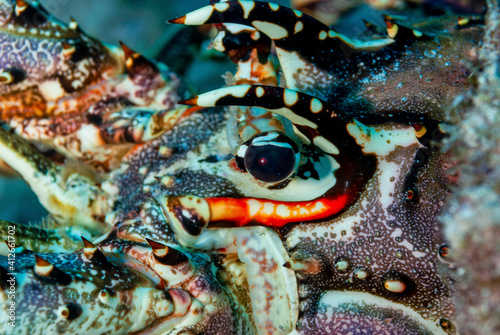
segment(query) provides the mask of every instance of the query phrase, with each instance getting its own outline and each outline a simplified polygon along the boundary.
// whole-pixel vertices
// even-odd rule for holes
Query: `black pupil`
[[[275,144],[271,143],[267,144],[261,143],[249,145],[245,153],[244,162],[246,170],[254,177],[259,180],[272,183],[284,180],[292,174],[295,164],[295,154],[289,144],[277,143]]]

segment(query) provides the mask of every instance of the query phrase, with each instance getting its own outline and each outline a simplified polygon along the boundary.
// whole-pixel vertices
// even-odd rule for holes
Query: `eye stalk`
[[[249,172],[256,180],[268,183],[278,183],[283,181],[294,175],[297,170],[300,160],[299,148],[291,138],[280,132],[274,131],[269,131],[258,134],[242,144],[238,150],[236,156],[236,162],[240,170]]]
[[[237,85],[216,90],[179,102],[183,104],[203,107],[222,106],[239,106],[264,108],[289,120],[292,124],[293,132],[300,141],[294,144],[300,147],[301,157],[295,156],[295,162],[280,172],[272,168],[262,169],[264,176],[260,176],[248,166],[250,161],[255,162],[247,153],[249,146],[258,148],[258,142],[263,141],[262,145],[272,144],[283,147],[276,132],[267,134],[263,132],[243,144],[236,152],[236,162],[243,171],[252,170],[252,177],[272,183],[266,188],[261,185],[246,185],[246,194],[252,197],[234,198],[224,197],[207,198],[212,214],[211,221],[238,226],[250,224],[261,224],[279,228],[289,223],[320,220],[338,215],[357,199],[376,170],[377,160],[375,155],[363,151],[363,147],[356,141],[360,139],[349,132],[348,126],[359,128],[362,123],[357,121],[350,113],[344,113],[328,102],[306,94],[281,87],[258,85]],[[277,162],[288,161],[280,154],[295,146],[286,140],[289,146],[286,150],[276,149]]]

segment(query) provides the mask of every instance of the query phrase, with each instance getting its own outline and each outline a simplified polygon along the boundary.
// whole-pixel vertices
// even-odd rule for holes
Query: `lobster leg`
[[[253,1],[230,1],[207,6],[185,15],[168,21],[170,23],[176,23],[190,25],[198,25],[212,23],[235,23],[252,26],[268,36],[274,41],[282,69],[286,79],[287,88],[296,88],[304,83],[298,83],[296,77],[308,69],[317,73],[317,77],[323,80],[332,79],[332,73],[340,68],[349,67],[356,63],[355,59],[363,55],[363,52],[376,50],[395,42],[391,39],[383,39],[364,42],[354,40],[331,29],[327,26],[308,15],[295,10],[272,3]],[[308,41],[307,48],[298,48],[304,40]]]
[[[8,132],[0,127],[0,159],[8,163],[16,171],[23,176],[24,180],[28,183],[37,196],[42,205],[52,214],[55,220],[61,224],[69,225],[75,221],[91,231],[98,232],[106,228],[103,219],[108,207],[106,194],[94,181],[67,168],[59,166],[14,134]]]

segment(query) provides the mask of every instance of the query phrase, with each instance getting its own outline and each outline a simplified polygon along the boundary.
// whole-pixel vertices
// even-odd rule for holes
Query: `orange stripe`
[[[292,222],[308,221],[324,219],[332,216],[344,210],[353,199],[348,193],[344,193],[333,198],[326,197],[311,201],[295,202],[284,202],[251,198],[243,198],[239,199],[231,198],[206,198],[211,211],[211,222],[220,221],[231,222],[236,226],[244,226],[250,223],[255,224],[260,224],[278,228]]]

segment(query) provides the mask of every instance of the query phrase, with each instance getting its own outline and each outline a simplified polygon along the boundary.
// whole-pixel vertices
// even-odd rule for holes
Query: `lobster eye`
[[[263,182],[274,183],[280,182],[285,180],[293,174],[297,169],[300,158],[298,147],[289,137],[279,132],[272,131],[259,134],[242,144],[237,154],[237,160],[238,166],[249,173],[255,178]]]

